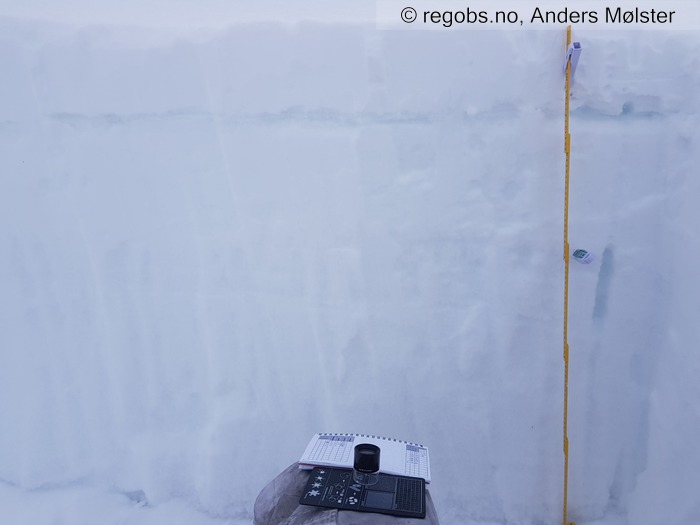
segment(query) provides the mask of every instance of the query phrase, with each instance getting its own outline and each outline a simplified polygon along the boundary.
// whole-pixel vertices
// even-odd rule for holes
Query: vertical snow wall
[[[27,489],[89,484],[111,490],[144,490],[152,504],[179,497],[213,516],[246,516],[260,487],[298,456],[316,431],[366,432],[424,442],[432,451],[434,497],[444,522],[557,523],[561,509],[563,92],[563,32],[378,32],[366,27],[315,24],[239,26],[211,35],[160,37],[136,30],[53,27],[5,19],[0,44],[4,80],[0,87],[0,247],[0,345],[4,357],[0,373],[0,479]],[[572,267],[571,308],[570,506],[578,522],[626,511],[634,523],[689,523],[700,513],[691,496],[700,471],[693,450],[700,423],[697,407],[697,284],[693,264],[700,250],[696,229],[698,38],[676,33],[591,33],[574,35],[586,48],[573,85],[571,245],[595,252],[596,264]]]

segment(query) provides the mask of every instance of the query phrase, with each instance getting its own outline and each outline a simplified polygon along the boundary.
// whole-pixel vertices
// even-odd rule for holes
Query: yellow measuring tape
[[[567,521],[568,515],[568,475],[569,453],[568,430],[568,390],[569,368],[568,324],[569,282],[569,254],[568,229],[570,173],[570,160],[571,144],[569,128],[571,74],[571,60],[568,60],[566,68],[565,121],[564,146],[566,158],[565,180],[564,217],[564,255],[565,269],[564,302],[563,340],[564,374],[564,397],[563,430],[564,472],[563,507],[563,525],[576,525]],[[571,26],[567,26],[567,41],[566,46],[567,50],[572,41]]]

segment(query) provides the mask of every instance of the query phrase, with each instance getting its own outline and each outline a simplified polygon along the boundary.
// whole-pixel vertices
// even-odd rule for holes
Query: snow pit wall
[[[0,415],[8,424],[0,435],[0,480],[25,492],[83,486],[116,493],[143,490],[153,508],[180,501],[216,520],[249,516],[259,488],[300,455],[310,436],[317,431],[363,432],[409,439],[431,447],[433,472],[432,494],[444,522],[557,523],[561,512],[562,323],[563,33],[377,32],[373,28],[335,24],[247,24],[204,35],[164,35],[135,29],[56,26],[3,19],[0,55],[5,72],[0,105],[0,229],[1,338]],[[598,256],[588,267],[571,263],[570,512],[578,523],[626,513],[634,523],[692,523],[700,518],[693,494],[700,470],[693,446],[700,424],[696,407],[698,285],[692,264],[700,254],[696,224],[699,37],[681,33],[603,33],[575,33],[585,48],[572,88],[572,173],[570,242]]]

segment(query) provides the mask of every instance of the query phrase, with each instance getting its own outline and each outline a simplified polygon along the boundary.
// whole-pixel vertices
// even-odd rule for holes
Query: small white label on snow
[[[594,256],[586,250],[581,249],[577,249],[572,254],[574,258],[579,262],[583,264],[588,264],[594,260]]]

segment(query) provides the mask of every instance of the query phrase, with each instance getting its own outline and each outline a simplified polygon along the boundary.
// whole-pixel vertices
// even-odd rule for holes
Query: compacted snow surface
[[[370,25],[332,21],[239,23],[207,31],[159,31],[133,27],[59,24],[5,17],[0,22],[0,291],[0,510],[4,524],[250,524],[254,499],[264,485],[300,455],[314,432],[360,432],[426,443],[431,449],[434,500],[443,524],[560,524],[562,504],[563,321],[564,31],[379,31]],[[573,84],[570,242],[596,255],[592,265],[572,263],[570,280],[570,518],[581,524],[674,525],[700,523],[700,459],[695,447],[700,429],[698,258],[700,36],[681,32],[578,31],[584,50]]]

